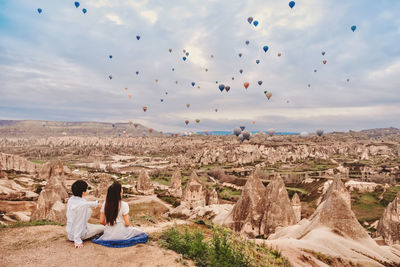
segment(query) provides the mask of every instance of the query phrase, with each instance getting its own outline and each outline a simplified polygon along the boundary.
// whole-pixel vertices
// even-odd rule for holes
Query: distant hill
[[[148,136],[161,136],[161,133],[136,123],[116,123],[94,122],[66,122],[48,121],[26,120],[0,120],[0,137],[37,137],[60,136],[120,136],[143,136],[144,134]]]
[[[377,128],[373,129],[361,130],[360,132],[367,135],[367,136],[372,138],[379,137],[395,135],[400,135],[400,129],[394,128],[395,127],[391,127],[387,128]]]

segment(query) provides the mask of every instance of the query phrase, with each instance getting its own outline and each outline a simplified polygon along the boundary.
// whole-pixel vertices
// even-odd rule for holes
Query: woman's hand
[[[104,225],[105,227],[106,223],[105,214],[106,213],[102,212],[100,214],[100,224]]]
[[[129,227],[131,225],[130,222],[129,214],[125,214],[127,215],[123,215],[124,222],[126,227]]]

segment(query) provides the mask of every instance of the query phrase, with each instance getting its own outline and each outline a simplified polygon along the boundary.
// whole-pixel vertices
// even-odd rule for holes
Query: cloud
[[[122,25],[123,23],[119,16],[115,14],[107,14],[106,17],[108,20],[118,25]]]

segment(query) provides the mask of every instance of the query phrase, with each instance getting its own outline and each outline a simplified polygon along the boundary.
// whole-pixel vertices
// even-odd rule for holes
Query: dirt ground
[[[65,227],[61,226],[48,225],[40,226],[0,229],[0,266],[106,266],[126,266],[151,267],[174,266],[194,266],[192,262],[188,261],[183,262],[181,256],[172,251],[161,248],[156,241],[150,241],[145,244],[139,244],[135,246],[126,248],[110,248],[95,244],[90,241],[84,242],[84,248],[80,249],[75,249],[72,242],[68,241],[65,234]]]

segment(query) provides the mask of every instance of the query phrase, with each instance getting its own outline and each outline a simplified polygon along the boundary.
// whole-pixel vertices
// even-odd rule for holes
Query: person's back
[[[105,226],[99,225],[89,224],[88,221],[92,213],[91,208],[99,206],[98,201],[88,201],[82,198],[86,195],[87,183],[81,180],[77,180],[72,186],[72,191],[74,196],[69,199],[67,205],[67,222],[66,229],[69,241],[74,241],[75,247],[79,248],[83,246],[82,240],[88,239],[93,237],[103,232]]]

